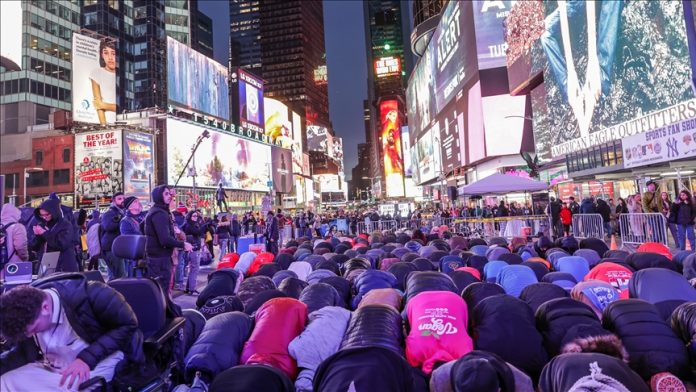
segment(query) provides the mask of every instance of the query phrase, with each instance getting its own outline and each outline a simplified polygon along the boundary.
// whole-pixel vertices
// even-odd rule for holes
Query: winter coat
[[[541,305],[550,300],[560,298],[567,298],[569,295],[567,291],[560,287],[551,283],[539,282],[528,286],[520,293],[519,298],[525,302],[530,307],[532,311],[536,313],[537,310]]]
[[[443,273],[432,271],[424,271],[420,272],[414,272],[408,276],[406,284],[406,302],[418,294],[425,291],[450,291],[456,294],[458,291],[456,286],[450,277]]]
[[[398,290],[389,288],[385,288],[383,289],[374,289],[367,293],[362,299],[358,305],[360,307],[376,304],[387,305],[392,306],[395,310],[400,311],[401,307],[402,295]]]
[[[138,322],[135,314],[122,295],[102,282],[88,281],[84,275],[77,273],[54,274],[52,276],[32,282],[32,286],[42,289],[54,289],[60,298],[61,306],[70,325],[76,334],[89,345],[77,354],[77,357],[87,364],[93,370],[98,363],[116,351],[122,351],[128,359],[138,362],[145,360],[142,351],[143,337],[138,327]],[[40,351],[33,338],[29,337],[16,344],[15,349],[1,359],[0,374],[4,373],[40,359]],[[66,235],[66,241],[71,239]]]
[[[299,300],[307,305],[308,313],[314,312],[328,306],[332,307],[337,306],[343,306],[343,301],[334,287],[325,283],[317,283],[306,287],[305,287],[300,295]]]
[[[620,297],[622,299],[629,298],[629,294],[628,285],[633,273],[630,269],[615,263],[609,262],[603,262],[594,267],[585,277],[585,281],[594,280],[599,280],[610,284],[619,291]]]
[[[276,289],[270,289],[259,292],[253,296],[247,303],[244,308],[244,313],[253,317],[260,307],[264,304],[272,299],[277,298],[287,298],[288,296],[284,293]]]
[[[583,214],[592,214],[596,213],[596,208],[593,200],[588,198],[586,198],[581,202],[580,209],[580,213]]]
[[[216,230],[216,233],[218,237],[218,240],[227,240],[230,238],[231,232],[231,223],[232,222],[228,221],[226,222],[222,222],[218,223]]]
[[[349,325],[343,338],[341,346],[341,350],[361,347],[380,347],[388,349],[402,356],[402,321],[401,316],[393,307],[386,305],[369,305],[361,307],[354,311]]]
[[[302,368],[295,382],[296,391],[311,391],[316,370],[323,361],[338,351],[351,317],[351,312],[341,307],[329,306],[313,312],[309,313],[309,323],[303,332],[291,341],[288,347],[289,353],[297,362],[298,367]]]
[[[222,371],[237,365],[244,343],[250,335],[254,321],[246,314],[239,312],[232,312],[220,314],[208,320],[205,325],[202,332],[188,352],[185,359],[186,367],[186,374],[189,381],[193,379],[196,371],[200,371],[204,375],[204,379],[210,382]]]
[[[209,392],[227,392],[231,391],[248,392],[263,391],[286,392],[295,392],[292,381],[280,370],[274,367],[265,365],[256,364],[252,365],[240,365],[224,371],[218,375],[210,385]],[[190,392],[195,391],[191,387]]]
[[[572,223],[572,213],[570,209],[566,207],[562,207],[560,214],[560,219],[562,224],[567,225],[573,224]]]
[[[367,270],[356,279],[354,286],[357,293],[356,294],[353,299],[352,305],[353,309],[357,308],[363,296],[367,294],[370,290],[384,288],[392,288],[397,286],[397,280],[395,276],[389,272],[377,270]]]
[[[201,308],[209,299],[224,295],[234,295],[242,282],[243,276],[236,270],[228,268],[226,268],[210,273],[207,278],[207,284],[201,291],[196,301],[196,307]]]
[[[120,221],[125,216],[125,212],[120,208],[113,204],[112,204],[106,212],[101,217],[101,234],[100,242],[102,251],[110,253],[113,242],[120,234]]]
[[[506,361],[530,375],[533,379],[537,377],[546,362],[548,357],[543,345],[543,339],[540,333],[536,330],[534,315],[531,310],[523,301],[508,295],[497,295],[487,298],[478,303],[473,309],[471,320],[475,348],[497,354]]]
[[[659,197],[657,192],[646,191],[642,195],[641,199],[643,212],[648,213],[658,213],[660,210],[658,201]]]
[[[406,348],[406,358],[413,367],[420,367],[425,374],[430,374],[437,362],[448,362],[456,359],[473,350],[473,343],[467,332],[468,318],[466,303],[457,294],[447,291],[429,291],[420,293],[409,300],[406,309],[406,316],[411,330],[405,340]]]
[[[208,299],[202,306],[197,309],[203,314],[206,319],[209,319],[223,313],[237,312],[237,311],[241,312],[245,309],[238,297],[230,295],[222,295]]]
[[[682,275],[674,271],[661,268],[648,268],[636,272],[631,278],[628,284],[631,298],[638,298],[646,301],[656,306],[664,320],[669,320],[675,308],[685,302],[696,302],[696,291]]]
[[[176,239],[170,211],[168,205],[164,203],[163,192],[168,187],[161,185],[153,189],[152,194],[152,199],[154,204],[148,211],[145,221],[146,249],[146,253],[148,257],[158,258],[163,257],[171,257],[174,248],[184,248],[184,243]]]
[[[301,302],[292,298],[274,298],[267,302],[257,310],[255,317],[255,326],[249,340],[245,343],[240,360],[244,364],[264,364],[272,366],[281,370],[292,380],[297,376],[297,365],[295,361],[290,355],[288,349],[290,342],[300,334],[304,329],[307,317],[307,306]]]
[[[289,297],[299,299],[302,292],[308,285],[308,283],[304,281],[297,278],[291,277],[287,277],[278,285],[278,289],[284,293]]]
[[[518,298],[524,288],[530,285],[538,282],[536,275],[532,269],[526,266],[520,265],[508,265],[501,269],[496,278],[496,283],[502,286],[507,294]]]
[[[311,264],[303,261],[298,261],[290,264],[288,270],[292,271],[296,273],[299,279],[306,281],[307,277],[312,271]]]
[[[271,278],[264,276],[256,276],[248,278],[242,281],[237,292],[237,295],[242,302],[245,307],[246,308],[255,295],[263,291],[268,290],[272,290],[276,288]]]
[[[546,350],[550,358],[556,355],[560,352],[562,343],[566,335],[571,327],[579,325],[589,325],[593,327],[601,328],[601,323],[594,311],[587,305],[568,297],[549,300],[541,305],[537,310],[535,315],[537,328],[543,337]]]
[[[76,257],[74,244],[72,240],[73,228],[67,219],[62,217],[59,200],[48,199],[42,203],[39,207],[34,210],[34,215],[40,226],[49,229],[41,235],[35,235],[30,244],[31,249],[37,252],[40,260],[45,250],[47,252],[60,252],[56,271],[75,272],[79,270]],[[40,209],[48,211],[51,215],[51,221],[47,222],[40,218]]]
[[[136,217],[127,212],[125,217],[121,219],[119,226],[120,235],[142,235],[141,228],[141,223],[140,216]]]
[[[669,221],[670,222],[681,226],[694,225],[694,220],[696,220],[696,207],[693,203],[687,204],[680,202],[674,202],[670,208]]]
[[[240,260],[235,264],[234,269],[238,270],[243,274],[247,274],[248,271],[251,265],[254,261],[257,255],[255,252],[245,252],[240,256]]]
[[[345,279],[339,276],[334,276],[321,279],[319,283],[325,283],[331,285],[338,293],[343,302],[342,306],[348,307],[350,303],[351,294],[351,290],[350,283]]]
[[[577,282],[582,281],[589,272],[589,264],[586,259],[578,256],[566,256],[560,258],[557,263],[554,267],[558,272],[564,272],[572,274],[575,278]]]
[[[603,354],[593,353],[571,353],[558,356],[552,359],[543,369],[539,382],[539,390],[543,392],[563,392],[571,390],[578,391],[615,391],[650,392],[648,385],[625,363],[619,359]]]
[[[611,209],[607,203],[603,200],[598,198],[597,203],[596,213],[599,213],[602,217],[603,222],[605,223],[610,222],[611,218],[611,213],[612,213]]]
[[[660,315],[654,305],[639,299],[628,299],[611,303],[604,311],[603,327],[619,336],[629,355],[629,365],[646,380],[655,374],[662,372],[670,372],[682,379],[687,379],[689,372],[689,361],[686,347]]]
[[[201,215],[196,211],[190,211],[186,216],[186,223],[181,227],[182,231],[186,234],[187,242],[191,243],[194,251],[201,250],[201,240],[205,238],[205,234],[207,226],[206,224],[201,223],[201,217],[195,223],[191,218],[194,213]]]
[[[265,235],[268,240],[272,240],[277,243],[279,239],[279,233],[278,220],[276,217],[272,217],[267,223]]]
[[[637,271],[647,268],[664,268],[676,271],[676,266],[667,257],[661,254],[649,252],[639,252],[633,253],[628,256],[625,261],[630,267]]]
[[[22,213],[13,205],[8,203],[2,206],[2,210],[0,214],[0,224],[6,231],[5,243],[7,248],[8,262],[14,262],[26,261],[29,259],[28,246],[27,229],[23,224],[19,222]]]

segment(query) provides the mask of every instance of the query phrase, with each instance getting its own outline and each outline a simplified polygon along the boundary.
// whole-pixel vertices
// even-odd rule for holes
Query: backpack
[[[13,257],[16,252],[14,248],[12,254],[8,254],[8,248],[7,243],[11,240],[7,238],[7,229],[13,225],[18,222],[12,222],[5,226],[0,224],[0,237],[4,237],[5,239],[0,246],[0,266],[3,266],[8,263],[11,258]]]
[[[101,233],[100,223],[96,223],[89,228],[87,234],[87,247],[89,256],[93,257],[101,254],[101,247],[100,243]]]

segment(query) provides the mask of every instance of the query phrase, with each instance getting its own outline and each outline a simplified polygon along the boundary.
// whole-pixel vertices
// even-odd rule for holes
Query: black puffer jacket
[[[317,283],[306,287],[305,287],[299,297],[299,300],[307,305],[308,310],[308,314],[327,306],[336,306],[343,307],[344,305],[343,301],[336,289],[332,286],[326,283]]]
[[[63,217],[59,200],[48,199],[42,203],[39,207],[34,210],[34,217],[47,231],[41,235],[34,235],[31,241],[30,246],[33,250],[39,253],[39,259],[43,253],[45,245],[46,252],[60,252],[60,254],[57,266],[57,271],[70,272],[74,272],[78,271],[78,267],[73,242],[73,227],[69,221]],[[40,216],[40,209],[45,210],[51,214],[51,221],[45,222]]]
[[[401,348],[403,339],[402,328],[402,320],[400,314],[392,306],[375,304],[361,307],[354,311],[341,345],[341,350],[346,349],[362,347],[380,347],[388,349],[403,356]]]
[[[696,337],[696,302],[689,302],[681,305],[675,309],[671,317],[671,325],[672,329],[682,340],[685,344],[688,344],[687,349],[691,358],[692,363],[696,363],[696,339],[693,338]]]
[[[251,333],[253,322],[249,316],[241,312],[233,312],[220,314],[208,320],[201,334],[186,355],[186,377],[191,382],[197,370],[202,372],[205,381],[210,382],[222,371],[237,365],[244,344]]]
[[[101,230],[102,234],[100,239],[100,243],[102,251],[110,252],[113,242],[120,234],[120,221],[125,215],[124,211],[112,204],[108,210],[101,216]]]
[[[610,303],[603,313],[603,327],[615,333],[621,340],[629,355],[629,365],[646,380],[655,374],[662,372],[670,372],[682,379],[687,379],[689,375],[689,364],[687,351],[683,342],[675,334],[660,315],[654,305],[639,299],[626,299]]]
[[[533,312],[536,312],[539,307],[544,303],[550,300],[558,298],[568,298],[569,294],[566,290],[556,284],[544,282],[539,282],[525,287],[520,294],[519,298],[529,305]]]
[[[224,295],[234,295],[236,286],[239,279],[240,271],[229,268],[225,268],[213,272],[208,275],[208,283],[202,290],[196,301],[196,307],[201,308],[209,299]]]
[[[543,303],[536,311],[535,315],[537,328],[541,333],[543,337],[546,350],[550,357],[557,355],[560,351],[563,340],[570,328],[579,325],[587,325],[598,328],[602,327],[600,321],[594,311],[586,304],[571,298],[557,298]]]
[[[200,213],[196,211],[190,211],[186,216],[186,223],[182,226],[182,230],[186,235],[187,241],[192,244],[194,251],[200,250],[201,246],[201,239],[205,237],[205,233],[207,229],[207,225],[201,223]],[[199,215],[199,220],[193,221],[191,218],[194,213]]]
[[[164,203],[163,194],[164,190],[168,188],[164,185],[161,185],[152,190],[152,196],[154,204],[149,210],[145,220],[145,234],[147,238],[146,245],[146,253],[148,257],[171,257],[174,248],[184,248],[184,243],[176,239],[172,221],[172,216],[169,210],[169,206]]]
[[[138,321],[132,309],[120,293],[101,282],[88,281],[84,275],[75,273],[56,274],[34,282],[32,286],[42,289],[53,289],[57,292],[67,319],[77,335],[90,345],[76,355],[92,369],[101,361],[116,351],[122,351],[127,359],[138,362],[144,362],[142,350],[143,337],[138,327]],[[1,360],[0,375],[4,373],[40,359],[40,354],[33,338],[27,338],[17,344],[17,348]]]
[[[420,272],[415,272],[409,275],[406,284],[406,300],[407,302],[416,295],[421,292],[428,291],[450,291],[454,293],[459,294],[457,287],[450,277],[443,273],[432,271],[424,271]]]
[[[539,392],[563,392],[571,390],[580,391],[616,391],[649,392],[650,388],[642,379],[621,360],[607,355],[596,353],[571,353],[558,356],[552,359],[544,368],[539,381]]]

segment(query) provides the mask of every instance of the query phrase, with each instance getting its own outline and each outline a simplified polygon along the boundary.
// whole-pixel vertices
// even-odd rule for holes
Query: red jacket
[[[570,225],[572,222],[572,213],[570,209],[566,207],[563,207],[560,212],[560,217],[562,224],[566,225]]]

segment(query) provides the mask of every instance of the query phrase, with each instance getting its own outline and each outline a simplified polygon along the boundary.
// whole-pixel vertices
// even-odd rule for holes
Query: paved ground
[[[195,304],[198,297],[197,294],[190,295],[186,295],[183,291],[174,290],[172,293],[173,301],[184,309],[192,308],[196,308]],[[201,266],[198,274],[197,281],[197,290],[201,291],[203,287],[207,284],[207,275],[216,269],[217,264],[216,262],[206,266]]]

